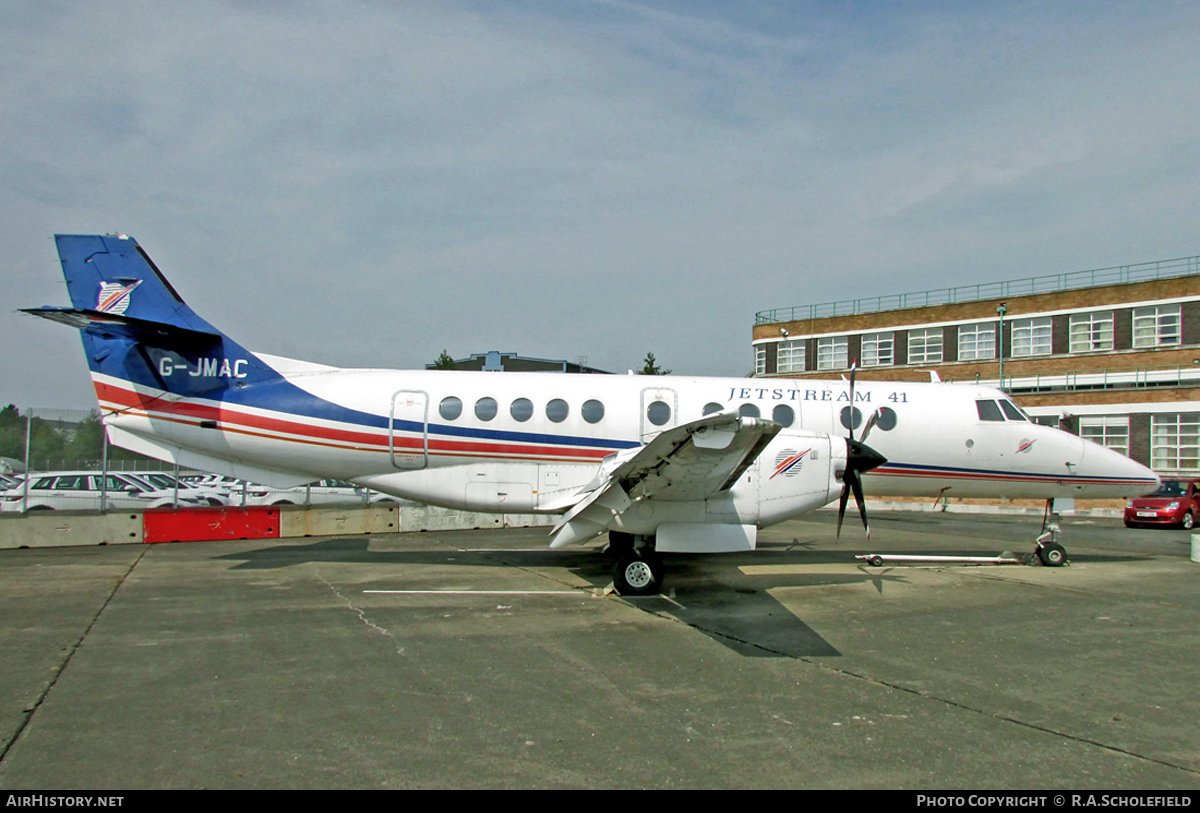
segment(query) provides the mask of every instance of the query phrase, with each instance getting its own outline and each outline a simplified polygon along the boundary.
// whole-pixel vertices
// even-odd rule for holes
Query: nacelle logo
[[[776,467],[774,472],[769,479],[773,479],[781,474],[790,477],[798,473],[802,465],[803,460],[811,450],[811,448],[800,452],[796,452],[791,450],[785,450],[778,455],[776,461]]]

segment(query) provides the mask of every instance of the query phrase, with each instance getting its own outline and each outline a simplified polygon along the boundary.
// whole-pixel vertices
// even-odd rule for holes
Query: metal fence
[[[402,502],[396,498],[344,482],[324,480],[293,488],[275,488],[188,469],[109,445],[97,411],[32,408],[21,410],[11,405],[0,410],[0,512],[67,510],[104,511],[168,507],[233,506],[271,506],[364,505]]]

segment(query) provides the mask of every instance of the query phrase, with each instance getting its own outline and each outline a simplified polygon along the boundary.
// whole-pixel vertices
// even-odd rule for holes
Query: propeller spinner
[[[846,466],[843,475],[843,489],[840,497],[837,524],[837,537],[840,538],[840,533],[850,493],[853,492],[868,540],[870,538],[870,530],[866,510],[861,475],[887,462],[886,458],[864,443],[866,438],[881,416],[881,410],[876,410],[867,421],[860,438],[856,441],[853,436],[855,409],[854,393],[856,370],[856,362],[851,365],[849,384],[849,396],[850,406],[846,408],[847,415],[844,423],[847,427],[847,449]]]

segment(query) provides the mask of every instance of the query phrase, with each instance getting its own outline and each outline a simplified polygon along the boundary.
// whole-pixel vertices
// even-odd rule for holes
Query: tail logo
[[[105,313],[123,315],[129,306],[133,290],[141,284],[142,280],[138,280],[125,286],[120,283],[106,282],[101,283],[96,310]]]

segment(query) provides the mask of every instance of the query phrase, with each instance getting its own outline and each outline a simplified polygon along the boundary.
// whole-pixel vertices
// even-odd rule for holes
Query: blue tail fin
[[[279,379],[281,375],[192,311],[134,239],[123,235],[56,235],[56,242],[72,304],[70,308],[45,307],[24,311],[81,329],[89,366],[94,376],[104,376],[183,396],[203,395],[220,398],[221,391]]]

